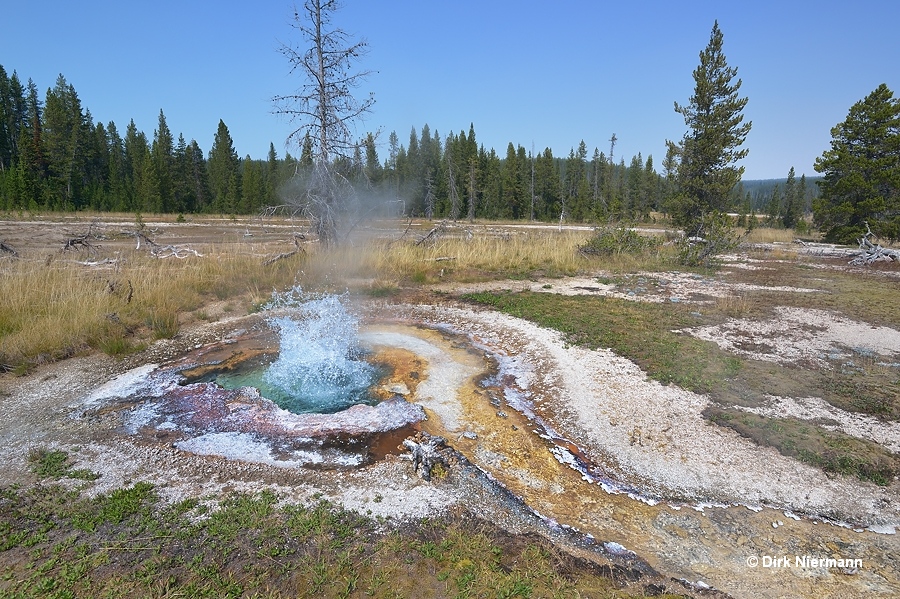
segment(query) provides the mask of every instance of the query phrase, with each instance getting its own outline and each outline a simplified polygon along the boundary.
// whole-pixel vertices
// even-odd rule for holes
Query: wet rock
[[[410,394],[410,391],[406,384],[402,382],[398,382],[386,386],[386,390],[390,393],[397,395],[406,396]]]

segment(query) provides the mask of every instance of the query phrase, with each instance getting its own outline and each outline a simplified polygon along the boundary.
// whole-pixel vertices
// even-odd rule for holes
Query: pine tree
[[[784,228],[791,229],[795,227],[801,215],[802,210],[801,203],[802,201],[798,194],[794,167],[792,166],[789,171],[787,180],[785,184],[784,197],[783,204],[781,208],[781,223]]]
[[[123,203],[128,211],[139,211],[144,210],[143,202],[145,170],[150,151],[148,141],[145,134],[136,128],[133,118],[127,127],[124,141],[125,161],[125,186],[126,196]]]
[[[242,162],[243,170],[241,178],[241,201],[239,207],[239,212],[246,214],[251,214],[257,212],[262,208],[265,195],[265,183],[263,179],[263,173],[261,164],[253,160],[248,154]]]
[[[543,152],[538,155],[535,166],[535,178],[536,212],[540,220],[552,220],[560,217],[563,206],[560,174],[557,159],[553,156],[551,148],[547,147]]]
[[[107,135],[109,164],[108,171],[109,209],[116,211],[127,211],[126,196],[125,150],[123,141],[113,121],[110,121],[107,126]]]
[[[279,175],[279,163],[277,154],[273,143],[270,142],[270,147],[268,152],[265,173],[266,196],[265,203],[271,206],[279,205],[278,194],[278,190],[280,186]]]
[[[677,193],[669,202],[669,210],[675,224],[684,227],[688,234],[696,234],[705,214],[712,211],[727,211],[731,189],[740,181],[745,168],[736,166],[736,162],[747,156],[748,150],[741,148],[751,127],[751,122],[743,122],[742,111],[749,99],[738,97],[742,80],[733,81],[737,74],[737,69],[728,66],[723,51],[723,35],[715,21],[708,45],[700,55],[700,64],[693,73],[695,88],[688,105],[682,106],[675,102],[675,111],[682,115],[688,130],[679,144],[668,143],[671,153],[679,158],[676,177]]]
[[[808,187],[807,184],[805,174],[802,174],[799,184],[798,195],[801,200],[801,214],[804,216],[811,212],[811,206]]]
[[[93,134],[89,140],[86,169],[83,175],[86,189],[85,194],[85,203],[95,210],[106,211],[112,209],[109,195],[109,174],[110,162],[109,137],[105,126],[100,121],[93,129]],[[86,117],[87,122],[92,122],[92,117],[88,110]]]
[[[659,178],[654,169],[653,159],[652,155],[648,155],[644,165],[644,172],[642,186],[642,191],[643,199],[642,204],[641,217],[646,220],[650,218],[650,211],[658,209],[659,202],[660,182]]]
[[[0,173],[8,171],[18,162],[18,142],[26,116],[24,90],[15,71],[9,76],[0,64]]]
[[[157,163],[154,159],[153,154],[149,151],[143,155],[143,163],[141,166],[141,173],[140,186],[137,190],[137,206],[136,210],[139,212],[151,212],[158,211],[158,207],[161,205],[160,188],[160,178],[157,169]]]
[[[383,175],[383,171],[379,160],[375,140],[375,136],[371,132],[368,133],[364,142],[365,150],[365,177],[368,185],[373,186],[377,186],[381,181]]]
[[[504,219],[519,218],[521,211],[521,199],[518,187],[519,176],[518,171],[519,170],[518,159],[515,148],[510,141],[507,148],[506,158],[504,162],[502,177],[502,200],[500,204],[500,212],[498,216]]]
[[[191,157],[189,153],[188,145],[182,133],[178,139],[173,155],[174,163],[172,175],[172,201],[169,209],[180,214],[194,211],[196,200],[193,196]]]
[[[209,180],[212,193],[212,202],[211,209],[222,214],[234,214],[240,198],[239,161],[230,133],[225,123],[220,119],[208,160]]]
[[[158,203],[154,206],[146,208],[159,213],[171,212],[174,205],[173,181],[175,166],[174,146],[172,134],[168,127],[162,108],[158,118],[158,127],[154,132],[154,139],[151,149],[151,155],[153,160],[155,172],[159,188],[153,196]]]
[[[595,147],[591,162],[591,174],[590,179],[592,192],[591,205],[591,211],[595,219],[601,221],[606,220],[609,214],[607,201],[604,192],[605,188],[606,166],[606,156]]]
[[[188,155],[190,156],[192,189],[193,189],[191,196],[195,202],[192,211],[199,212],[209,209],[213,201],[212,194],[209,183],[209,169],[203,152],[196,140],[192,140],[188,148]]]
[[[583,220],[588,217],[588,208],[589,188],[586,175],[586,163],[587,149],[583,139],[579,144],[577,152],[573,147],[565,163],[564,198],[564,209],[565,215],[560,217],[566,219],[570,218],[579,221]]]
[[[49,174],[45,194],[46,206],[56,209],[76,209],[80,201],[81,175],[85,166],[86,123],[79,98],[72,85],[60,73],[54,87],[47,92],[44,112],[43,139]]]
[[[48,172],[44,155],[43,130],[43,105],[39,97],[36,85],[30,78],[26,87],[27,91],[24,110],[24,116],[17,146],[19,154],[19,158],[17,166],[16,187],[14,201],[20,208],[37,209],[42,195],[42,188]]]
[[[639,153],[633,157],[629,166],[626,177],[627,182],[626,197],[626,203],[627,207],[623,216],[629,219],[633,219],[644,215],[644,200],[643,169],[644,167],[642,155]]]
[[[825,175],[819,183],[820,195],[814,205],[815,224],[825,233],[826,240],[843,243],[852,243],[866,232],[866,222],[876,235],[892,240],[900,239],[900,100],[894,98],[893,93],[885,84],[881,84],[877,89],[852,106],[846,119],[831,130],[832,137],[831,148],[815,161],[815,170]]]

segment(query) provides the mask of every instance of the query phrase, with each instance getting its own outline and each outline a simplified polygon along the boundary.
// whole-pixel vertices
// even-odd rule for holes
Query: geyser
[[[256,387],[262,395],[284,409],[294,413],[335,413],[356,404],[374,405],[378,399],[370,393],[370,389],[384,373],[364,359],[365,353],[358,344],[358,319],[347,311],[340,297],[335,295],[305,296],[299,287],[282,294],[277,294],[267,307],[269,311],[280,311],[281,315],[268,317],[269,325],[279,333],[279,351],[276,359],[252,361],[231,370],[219,373],[214,377],[215,382],[228,389]]]

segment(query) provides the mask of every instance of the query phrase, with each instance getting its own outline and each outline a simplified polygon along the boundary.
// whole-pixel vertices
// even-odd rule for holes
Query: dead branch
[[[146,234],[140,230],[135,230],[127,233],[134,236],[136,240],[136,250],[141,250],[142,241],[146,242],[149,246],[154,247],[160,247]]]
[[[66,241],[61,251],[65,252],[70,250],[74,251],[80,249],[85,249],[92,253],[96,253],[99,249],[99,246],[92,243],[88,240],[90,233],[84,235],[71,238]]]
[[[859,240],[859,252],[855,253],[853,258],[848,264],[855,265],[870,265],[879,260],[900,261],[900,251],[882,247],[880,244],[874,243],[869,238],[874,236],[867,221],[865,223],[867,231]]]
[[[150,254],[155,257],[161,259],[173,257],[181,259],[184,259],[191,255],[202,258],[202,254],[191,248],[172,245],[167,245],[163,246],[157,243],[141,230],[134,230],[127,233],[134,236],[136,240],[136,250],[140,250],[142,246],[142,242],[146,242],[149,247]]]
[[[299,240],[305,240],[305,236],[296,232],[293,237],[293,242],[295,246],[295,249],[291,251],[278,254],[264,261],[262,265],[268,266],[276,262],[293,256],[299,253],[304,253],[305,251],[300,245]]]
[[[158,246],[150,250],[150,254],[155,257],[161,259],[173,257],[180,259],[184,259],[191,255],[198,257],[204,256],[192,248],[177,247],[173,245],[168,245],[166,246]]]
[[[95,228],[100,222],[95,220],[89,226],[87,232],[81,235],[73,235],[65,242],[61,251],[65,252],[71,250],[86,249],[92,253],[98,252],[100,246],[93,243],[89,240],[104,240],[104,236],[95,232]]]
[[[5,254],[11,257],[16,258],[18,257],[18,252],[13,248],[5,243],[0,239],[0,253]]]
[[[81,265],[91,267],[111,265],[119,265],[119,259],[106,258],[102,260],[90,261],[75,261],[75,263]]]
[[[417,241],[415,245],[420,245],[424,243],[429,240],[436,241],[438,237],[446,231],[447,227],[447,221],[443,220],[434,227],[424,236]]]

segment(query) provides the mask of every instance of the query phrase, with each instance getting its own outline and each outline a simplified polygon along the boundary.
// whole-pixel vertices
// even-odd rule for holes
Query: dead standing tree
[[[450,219],[455,222],[458,220],[460,211],[460,200],[457,188],[457,183],[454,171],[454,163],[448,151],[447,159],[448,169],[447,168],[448,180],[448,187],[451,201],[450,210]]]
[[[306,0],[301,9],[295,9],[292,27],[301,33],[302,46],[282,44],[280,51],[289,61],[292,75],[297,71],[306,81],[295,93],[273,97],[276,112],[300,124],[288,137],[288,143],[299,145],[308,136],[312,143],[311,152],[312,168],[300,182],[302,191],[287,201],[300,209],[308,219],[323,245],[330,246],[338,242],[340,218],[350,210],[355,200],[354,190],[345,177],[339,174],[334,164],[334,159],[351,157],[357,145],[354,141],[353,126],[375,103],[371,94],[363,101],[358,101],[352,93],[371,72],[353,72],[352,62],[366,53],[366,41],[351,42],[349,34],[332,25],[332,14],[342,6],[338,0]]]

